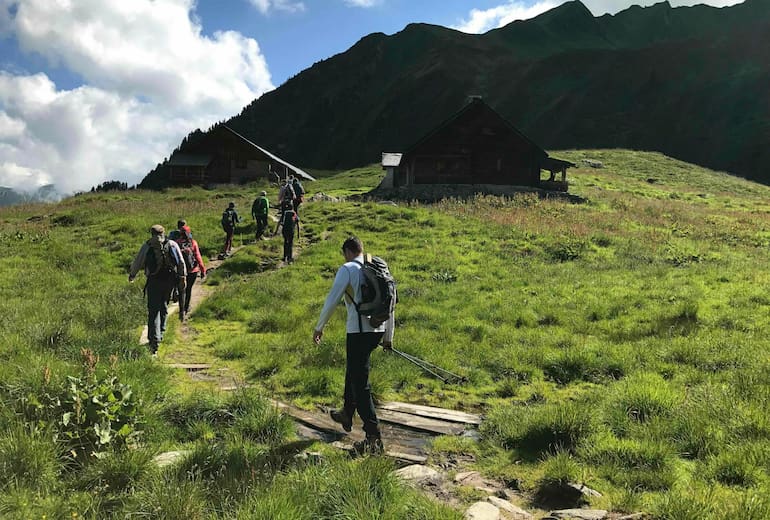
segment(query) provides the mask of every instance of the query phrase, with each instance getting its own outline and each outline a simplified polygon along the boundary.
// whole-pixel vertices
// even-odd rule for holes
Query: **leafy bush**
[[[92,456],[101,457],[107,450],[124,448],[127,443],[140,435],[140,411],[141,403],[128,385],[121,383],[113,373],[98,375],[96,369],[98,358],[89,350],[84,349],[81,353],[83,357],[83,375],[79,377],[68,376],[64,385],[50,388],[41,395],[30,394],[18,401],[18,405],[29,415],[36,419],[40,427],[52,426],[69,459],[83,463]]]

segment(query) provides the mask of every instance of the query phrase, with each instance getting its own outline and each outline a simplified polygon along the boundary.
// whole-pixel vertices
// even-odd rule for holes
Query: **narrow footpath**
[[[384,402],[376,406],[387,456],[397,461],[400,468],[393,472],[397,477],[439,501],[464,510],[465,520],[548,520],[569,519],[592,520],[642,520],[648,517],[643,513],[624,515],[603,510],[579,508],[565,509],[538,508],[526,510],[521,505],[532,504],[532,497],[507,483],[486,478],[471,469],[476,459],[470,454],[450,454],[428,461],[428,447],[432,438],[443,435],[478,438],[477,430],[482,421],[481,416],[454,410],[396,402]],[[249,386],[242,375],[226,361],[218,359],[212,364],[210,353],[192,352],[188,349],[167,351],[161,347],[161,362],[167,366],[184,372],[189,381],[202,384],[208,392],[212,386],[219,391],[234,391]],[[301,409],[289,403],[270,399],[275,407],[295,420],[297,436],[303,439],[320,441],[353,454],[352,442],[364,439],[359,418],[355,418],[352,432],[347,433],[329,417],[327,409],[319,405],[316,410]],[[579,483],[569,483],[564,491],[565,496],[571,494],[576,506],[602,494]],[[190,315],[194,318],[195,311],[215,289],[199,281],[193,288]],[[177,326],[178,341],[184,344],[198,332],[186,321]],[[156,463],[163,465],[173,464],[185,452],[167,452],[156,457]],[[460,498],[470,488],[484,498],[468,506]],[[213,259],[206,265],[209,271],[216,269],[228,260]],[[147,330],[145,326],[142,336],[143,345],[147,343]],[[178,312],[178,307],[175,303],[170,309],[170,314]],[[233,250],[233,256],[237,255],[242,246]],[[275,263],[276,269],[282,268],[284,263]]]

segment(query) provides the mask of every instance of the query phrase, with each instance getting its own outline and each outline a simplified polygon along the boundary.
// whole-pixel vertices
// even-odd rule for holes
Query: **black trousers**
[[[350,417],[357,411],[363,422],[363,429],[368,437],[379,437],[380,433],[378,421],[374,407],[369,380],[370,364],[370,355],[377,347],[383,335],[382,331],[370,333],[348,333],[346,340],[346,370],[343,408],[346,415]]]
[[[187,275],[185,289],[183,294],[180,290],[179,299],[180,319],[189,312],[190,306],[191,296],[193,285],[194,285],[199,274],[200,273],[191,273]]]
[[[268,215],[255,216],[257,225],[256,234],[257,239],[261,238],[265,231],[267,227],[268,223]]]
[[[283,257],[285,261],[293,261],[293,242],[294,236],[293,234],[290,236],[284,236],[284,244]]]

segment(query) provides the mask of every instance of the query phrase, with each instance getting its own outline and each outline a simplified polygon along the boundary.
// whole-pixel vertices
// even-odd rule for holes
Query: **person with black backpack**
[[[284,241],[283,260],[288,264],[293,263],[293,243],[295,232],[298,239],[300,235],[300,224],[298,214],[294,211],[292,202],[289,200],[285,200],[282,206],[282,215],[278,225],[282,230],[282,234]]]
[[[267,228],[269,208],[270,206],[266,191],[262,191],[260,197],[256,198],[253,203],[251,213],[256,222],[257,227],[256,230],[256,240],[260,240]]]
[[[294,194],[294,209],[298,214],[299,210],[299,206],[304,202],[304,189],[301,183],[297,177],[294,177],[292,183]]]
[[[222,252],[224,256],[231,256],[232,243],[236,225],[241,221],[235,209],[235,202],[230,202],[227,209],[222,213],[221,223],[222,227],[226,234],[224,247]]]
[[[155,224],[150,228],[151,238],[142,245],[130,268],[128,280],[133,283],[139,271],[144,269],[147,280],[145,287],[148,311],[148,334],[150,354],[157,356],[158,346],[162,339],[166,328],[168,313],[168,304],[174,285],[183,285],[187,275],[185,263],[177,243],[166,238],[163,226]]]
[[[362,420],[366,439],[353,444],[358,453],[380,454],[384,451],[369,382],[370,354],[381,343],[384,349],[391,349],[394,331],[394,310],[397,299],[395,284],[387,265],[382,259],[363,254],[363,244],[357,237],[351,236],[342,244],[342,253],[346,261],[337,272],[333,285],[328,295],[313,334],[313,342],[320,344],[325,326],[331,317],[340,299],[344,297],[347,313],[346,332],[346,365],[343,409],[330,411],[330,416],[336,422],[340,423],[345,431],[351,431],[353,414],[357,411]]]
[[[180,221],[180,225],[178,236],[176,240],[186,267],[187,276],[184,289],[180,288],[179,293],[179,309],[180,321],[184,321],[190,310],[190,306],[192,289],[199,275],[202,280],[206,277],[206,270],[198,244],[192,237],[192,233],[190,228],[184,221]]]

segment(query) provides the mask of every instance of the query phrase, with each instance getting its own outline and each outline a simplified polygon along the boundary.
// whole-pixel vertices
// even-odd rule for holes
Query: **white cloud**
[[[557,6],[564,2],[557,0],[544,0],[531,5],[527,5],[521,1],[513,1],[486,10],[472,9],[467,18],[452,28],[468,33],[483,33],[495,28],[501,27],[510,23],[516,20],[523,20],[535,17]]]
[[[590,9],[593,14],[598,16],[607,13],[614,14],[625,9],[633,5],[649,6],[660,2],[664,0],[583,0],[583,3]],[[716,7],[722,7],[734,5],[742,2],[745,0],[668,0],[672,7],[687,6],[691,6],[699,4],[704,4]]]
[[[282,11],[292,13],[305,11],[306,7],[304,3],[300,1],[286,0],[249,0],[249,3],[255,7],[263,14],[268,14],[271,10]]]
[[[256,97],[273,88],[267,66],[256,41],[231,30],[204,37],[194,15],[194,0],[58,0],[0,0],[0,20],[5,14],[7,21],[0,24],[6,34],[15,37],[24,51],[37,53],[82,77],[86,84],[73,90],[60,90],[45,73],[27,74],[0,72],[0,184],[18,188],[27,183],[53,182],[63,191],[86,189],[105,180],[120,179],[135,183],[170,152],[191,129],[206,127],[237,112]],[[17,10],[15,16],[8,16],[10,6]]]
[[[373,7],[381,3],[381,0],[344,0],[347,5],[355,7],[359,7],[366,8]]]
[[[483,33],[496,28],[502,27],[516,20],[525,20],[539,15],[566,2],[568,0],[541,0],[531,4],[522,0],[511,0],[507,2],[488,9],[472,9],[466,18],[462,20],[453,28],[468,33]],[[664,0],[582,0],[588,9],[597,16],[607,13],[614,14],[633,5],[649,6]],[[717,7],[723,7],[741,3],[745,0],[670,0],[671,6],[690,6],[698,4],[705,4]]]

